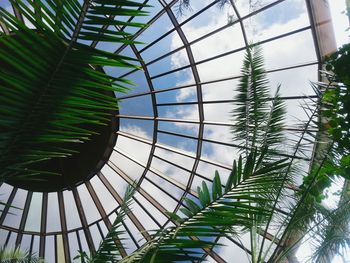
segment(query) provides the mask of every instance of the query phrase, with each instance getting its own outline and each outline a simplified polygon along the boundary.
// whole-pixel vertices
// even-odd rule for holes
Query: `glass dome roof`
[[[3,183],[0,188],[1,200],[22,210],[6,207],[0,215],[0,243],[10,247],[17,246],[37,253],[48,262],[72,262],[78,250],[94,251],[114,220],[127,185],[135,181],[139,186],[132,209],[124,223],[126,245],[122,255],[127,255],[142,245],[150,236],[147,230],[160,228],[172,223],[164,211],[177,211],[182,205],[183,198],[188,195],[196,196],[196,188],[204,180],[210,183],[217,169],[224,177],[229,174],[233,160],[238,154],[237,146],[232,140],[230,129],[232,122],[230,112],[234,106],[234,88],[237,84],[245,50],[251,43],[261,43],[272,94],[281,83],[281,96],[287,100],[287,128],[290,138],[298,134],[297,119],[305,120],[307,116],[299,104],[315,97],[309,82],[318,80],[323,57],[336,49],[326,1],[308,0],[284,0],[228,1],[220,8],[217,1],[206,0],[200,1],[191,0],[191,9],[178,10],[181,0],[144,0],[153,8],[147,8],[151,15],[129,19],[150,24],[142,29],[131,28],[126,30],[135,33],[135,39],[146,44],[125,45],[94,43],[99,48],[139,59],[142,70],[104,68],[105,72],[132,80],[136,84],[128,94],[116,94],[122,100],[118,114],[119,128],[116,132],[117,138],[113,153],[102,169],[88,181],[71,190],[55,192],[32,192]],[[238,260],[245,255],[244,246],[233,239],[223,238],[221,242],[229,245],[229,249],[217,248],[207,254],[209,262],[229,262],[234,253]],[[301,158],[307,165],[312,159],[312,145],[308,155]],[[12,6],[5,0],[0,5],[10,10]],[[1,27],[2,32],[6,32],[7,28]]]

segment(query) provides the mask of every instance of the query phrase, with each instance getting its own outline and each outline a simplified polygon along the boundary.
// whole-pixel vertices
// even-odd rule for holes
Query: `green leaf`
[[[228,179],[226,183],[225,190],[225,192],[227,192],[231,189],[233,185],[236,186],[238,182],[235,181],[237,177],[237,165],[236,160],[234,160],[232,168],[232,170]]]
[[[222,187],[220,177],[218,171],[215,171],[215,176],[213,181],[212,192],[212,199],[215,200],[218,198],[216,197],[221,197],[222,193]]]
[[[208,205],[209,204],[211,200],[210,199],[210,195],[209,190],[206,183],[203,180],[202,183],[202,192],[205,205]]]
[[[198,206],[195,202],[188,198],[185,198],[184,200],[187,205],[193,214],[197,212],[202,208]]]

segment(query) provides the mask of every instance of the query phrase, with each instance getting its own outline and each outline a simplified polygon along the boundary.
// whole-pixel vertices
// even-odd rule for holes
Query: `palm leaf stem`
[[[228,239],[244,250],[247,256],[247,258],[251,258],[252,252],[246,248],[247,247],[243,244],[241,239],[240,238],[234,239],[230,233],[223,232],[222,236],[219,236],[215,238],[214,243],[217,244],[220,238],[224,237]],[[271,242],[269,247],[271,247],[279,241],[279,240],[277,237],[278,233],[282,230],[283,226],[284,225],[281,225],[278,230],[276,235],[268,235],[272,237],[268,238]],[[264,232],[261,228],[257,228],[257,233],[263,236]],[[205,258],[207,256],[205,253],[202,257],[202,260],[199,262],[202,262]],[[269,249],[267,249],[266,254],[268,253]],[[265,256],[264,256],[262,260],[265,262],[264,260]],[[287,219],[288,218],[283,219],[286,221]],[[281,212],[283,212],[282,209]],[[213,248],[215,246],[214,244]]]
[[[136,253],[132,253],[132,254],[122,259],[119,263],[132,263],[137,261],[134,260],[140,260],[138,261],[137,262],[143,262],[142,260],[146,257],[148,252],[149,254],[150,250],[151,250],[155,251],[152,253],[152,261],[150,262],[157,262],[155,261],[154,261],[158,251],[163,241],[164,240],[170,236],[175,237],[177,232],[183,227],[185,226],[185,222],[181,224],[175,221],[173,221],[176,226],[175,228],[165,229],[158,232],[156,238],[151,240],[152,241],[148,242],[139,249]],[[189,237],[193,240],[199,240],[195,237]],[[201,211],[197,212],[201,214]],[[188,221],[190,221],[190,218],[188,218]]]
[[[184,227],[186,222],[179,224],[178,222],[174,221],[172,222],[177,226],[174,228],[160,230],[155,237],[157,238],[155,238],[145,244],[139,249],[138,249],[136,253],[132,253],[132,254],[122,259],[119,263],[129,263],[136,262],[135,260],[140,260],[138,261],[137,262],[143,262],[142,260],[146,257],[148,253],[152,250],[154,251],[152,256],[152,260],[155,260],[155,256],[156,256],[160,246],[164,239],[168,238],[170,236],[175,237],[177,232],[183,227]],[[195,237],[189,237],[192,239],[197,240],[197,238]],[[190,216],[187,220],[187,222],[191,220]],[[213,242],[213,247],[214,245],[217,242]],[[198,214],[202,213],[198,210]],[[203,208],[204,211],[207,208]],[[156,261],[152,261],[150,262],[154,262]],[[193,217],[195,216],[194,214]]]
[[[246,107],[245,113],[246,117],[245,124],[245,129],[246,133],[245,138],[246,154],[246,158],[248,156],[249,148],[249,133],[250,119],[249,112],[251,101],[250,99],[247,99],[245,103],[246,103],[245,109]],[[251,88],[250,90],[251,84],[251,77],[253,73],[252,72],[252,57],[251,50],[249,47],[247,50],[247,56],[249,63],[248,62],[249,70],[247,78],[247,87],[249,87],[246,92],[247,93],[246,96],[247,98],[251,98]],[[252,147],[253,149],[254,142],[254,138],[252,141]]]
[[[152,239],[151,241],[147,242],[143,245],[136,251],[120,260],[118,263],[130,263],[137,262],[134,260],[138,260],[138,262],[142,262],[142,260],[149,250],[153,249],[154,248],[159,244],[163,237],[160,237],[160,238],[156,240]],[[162,232],[164,232],[164,230],[159,230]],[[167,231],[166,229],[165,231]]]
[[[253,96],[249,93],[252,93],[251,84],[251,78],[256,76],[253,73],[253,61],[251,51],[248,47],[247,52],[247,54],[249,62],[249,71],[248,80],[247,86],[249,87],[247,90],[247,99],[252,97]],[[249,99],[247,100],[246,101],[246,120],[245,124],[246,136],[245,140],[246,146],[248,149],[249,145],[249,129],[248,129],[250,122],[250,118],[249,112],[251,105],[251,103],[250,99]],[[251,258],[254,260],[255,256],[254,240],[252,232],[253,232],[252,229],[256,226],[253,226],[249,229],[250,233]],[[255,144],[256,133],[257,125],[258,124],[254,123],[253,133],[253,137],[251,141],[251,147],[254,148]],[[256,113],[256,104],[253,104],[254,108],[254,113]],[[246,151],[246,159],[248,155],[248,154],[247,150]],[[254,118],[253,121],[256,122],[256,118]],[[253,92],[255,92],[255,88],[254,87]],[[252,262],[255,263],[254,261]]]
[[[263,262],[265,262],[265,258],[266,258],[269,252],[273,245],[277,243],[278,245],[279,239],[277,237],[279,234],[283,229],[283,228],[286,224],[288,220],[288,217],[285,217],[283,221],[279,226],[278,231],[277,229],[276,234],[274,234],[272,239],[263,256],[259,255],[262,258],[258,259]]]

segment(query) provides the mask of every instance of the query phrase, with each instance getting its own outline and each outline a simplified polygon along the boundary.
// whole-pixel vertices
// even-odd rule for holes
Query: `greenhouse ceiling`
[[[0,244],[10,248],[17,247],[45,258],[45,262],[81,262],[73,259],[79,251],[96,251],[101,241],[111,228],[120,208],[127,185],[136,183],[138,187],[133,199],[132,210],[122,223],[125,241],[122,256],[130,255],[152,237],[148,231],[175,225],[166,212],[178,212],[185,204],[185,198],[198,199],[197,187],[204,181],[210,186],[217,170],[225,183],[232,168],[232,163],[240,154],[240,142],[233,140],[232,128],[234,124],[232,114],[236,107],[236,88],[241,81],[242,67],[247,48],[254,44],[260,44],[264,59],[264,66],[269,83],[269,97],[273,97],[279,86],[279,93],[286,105],[285,135],[290,142],[296,140],[303,131],[299,123],[309,120],[308,112],[301,105],[310,104],[318,98],[310,82],[320,81],[325,57],[335,51],[337,47],[327,1],[315,0],[230,0],[225,1],[191,0],[189,8],[184,0],[145,0],[147,15],[134,17],[121,17],[120,20],[147,24],[147,27],[117,26],[108,28],[113,31],[125,31],[133,34],[133,44],[86,40],[81,42],[99,49],[134,58],[140,69],[104,66],[103,71],[116,78],[124,78],[134,82],[125,93],[115,92],[115,96],[120,99],[118,112],[114,114],[113,134],[100,161],[91,174],[62,186],[50,188],[54,183],[40,184],[40,180],[27,187],[25,183],[2,183],[0,187],[0,200],[13,207],[3,206],[0,213]],[[250,248],[249,236],[245,236],[240,243],[233,237],[222,237],[218,242],[225,245],[206,250],[203,258],[209,262],[247,262],[246,253]],[[306,173],[313,161],[316,129],[310,128],[309,144],[301,156],[296,156],[300,163],[301,173]],[[6,0],[1,0],[0,6],[14,15],[28,27],[35,30],[35,26]],[[293,156],[293,147],[287,143],[281,149],[286,157]],[[2,35],[11,35],[11,29],[0,22]],[[272,228],[265,234],[268,244],[274,243]],[[303,181],[299,176],[297,185]],[[283,203],[279,211],[283,214]]]

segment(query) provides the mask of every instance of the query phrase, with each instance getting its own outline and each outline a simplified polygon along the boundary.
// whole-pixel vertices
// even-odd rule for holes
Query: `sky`
[[[344,44],[349,43],[349,31],[347,30],[349,27],[349,21],[347,17],[344,13],[345,9],[346,11],[345,1],[340,0],[336,0],[334,1],[329,1],[332,17],[337,45],[339,47]]]
[[[133,180],[139,180],[144,172],[152,149],[151,145],[154,138],[154,121],[141,118],[158,115],[160,118],[184,120],[185,122],[160,121],[158,125],[157,144],[152,162],[141,187],[169,212],[176,208],[178,199],[183,195],[190,178],[191,171],[195,164],[196,155],[202,154],[193,182],[190,186],[193,191],[204,179],[213,179],[214,171],[218,170],[223,178],[227,178],[233,160],[238,154],[237,150],[229,145],[233,141],[228,125],[204,125],[202,148],[198,147],[197,137],[200,131],[199,121],[198,90],[188,57],[188,50],[182,48],[184,44],[168,16],[164,13],[136,39],[146,43],[135,45],[148,69],[128,74],[128,70],[104,69],[109,73],[116,76],[125,75],[135,83],[128,95],[118,94],[123,99],[120,105],[120,115],[141,117],[136,119],[120,118],[120,131],[115,149],[110,160],[114,163]],[[192,20],[186,20],[213,1],[208,0],[192,1],[191,10],[187,10],[182,16],[177,15],[177,19],[186,38],[191,47],[201,85],[204,118],[206,122],[232,123],[231,110],[235,106],[224,101],[233,99],[244,54],[243,48],[245,44],[239,22],[227,27],[228,21],[238,18],[231,6],[225,6],[221,9],[214,5]],[[248,43],[266,42],[262,45],[265,61],[265,68],[272,72],[268,74],[271,96],[279,84],[282,96],[314,95],[309,82],[317,80],[316,56],[312,39],[306,7],[304,0],[287,0],[244,21]],[[144,229],[154,229],[166,223],[166,218],[159,212],[141,194],[137,194],[133,209],[136,217],[141,218]],[[338,46],[348,41],[348,34],[344,32],[348,22],[345,16],[341,12],[344,8],[341,0],[331,0],[330,4]],[[108,214],[112,212],[117,204],[99,178],[94,177],[91,181]],[[287,104],[287,125],[291,126],[308,117],[299,105],[302,100],[289,100]],[[38,193],[33,196],[34,203],[30,210],[26,230],[39,231],[40,211],[42,194]],[[81,185],[78,190],[83,199],[88,223],[94,223],[100,216],[85,186]],[[49,193],[49,207],[48,232],[59,230],[59,219],[57,211],[57,195]],[[121,196],[128,183],[107,165],[101,171]],[[67,220],[68,230],[81,226],[71,192],[65,190],[64,198],[71,215]],[[220,254],[228,260],[235,256],[244,262],[245,255],[241,249],[220,248]],[[252,11],[247,6],[247,2],[237,0],[236,4],[241,16],[246,16]],[[14,203],[22,208],[27,193],[20,191]],[[3,225],[19,225],[19,217],[8,216]],[[158,1],[152,0],[151,18],[162,8]],[[137,240],[142,237],[129,219],[126,223]],[[97,48],[115,50],[120,46],[102,42]],[[151,89],[157,91],[164,91],[155,94],[155,99],[159,105],[156,112],[152,105]],[[72,253],[77,250],[77,242],[75,235],[69,235]],[[8,198],[11,189],[8,185],[0,188],[4,199]],[[100,239],[96,226],[91,226],[96,246]],[[134,51],[129,47],[122,51],[123,55],[135,56]],[[276,40],[272,38],[300,29],[299,33],[288,35]],[[273,2],[272,0],[261,0],[256,9]],[[53,241],[49,236],[46,243],[52,248],[48,253],[52,253]],[[135,245],[129,238],[128,251],[135,249]],[[301,66],[290,70],[279,70],[281,67]],[[0,6],[8,8],[8,1],[0,1]],[[145,206],[152,215],[147,214],[139,204]],[[153,60],[170,52],[172,53],[159,60]],[[151,75],[151,82],[147,83],[146,74]],[[185,87],[170,91],[166,90],[175,87]],[[136,19],[145,22],[147,17]],[[155,45],[147,46],[154,41],[158,41]],[[216,30],[215,34],[203,37]],[[208,60],[217,55],[218,59]],[[111,221],[116,215],[110,214]],[[172,9],[176,15],[176,5]],[[146,93],[142,96],[129,96]],[[184,138],[173,134],[185,135]],[[133,139],[141,138],[142,142]],[[227,240],[222,241],[229,244]]]

